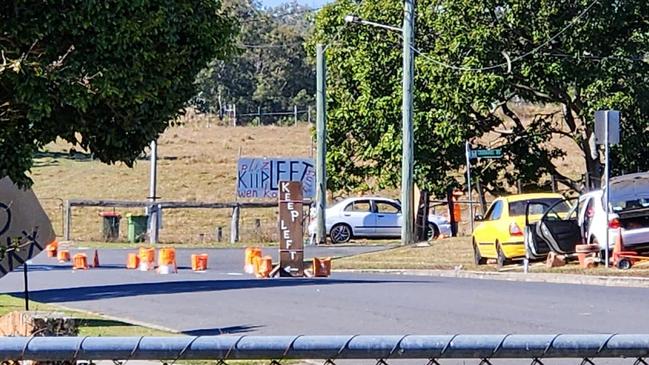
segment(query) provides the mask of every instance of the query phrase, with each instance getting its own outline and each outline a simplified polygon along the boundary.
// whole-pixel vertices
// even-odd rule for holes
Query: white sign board
[[[237,174],[237,196],[241,198],[270,198],[277,199],[278,195],[278,187],[280,181],[298,181],[302,183],[304,198],[314,198],[316,193],[316,181],[314,163],[312,159],[302,158],[279,157],[275,158],[259,158],[243,157],[238,159]]]
[[[620,139],[620,112],[613,110],[603,110],[595,112],[595,128],[596,144],[605,144],[606,118],[608,113],[608,122],[609,126],[608,130],[609,136],[609,144],[614,145],[619,143]]]
[[[2,178],[0,182],[0,278],[43,250],[47,244],[51,243],[56,238],[48,217],[42,208],[37,198],[31,190],[21,190],[8,178]]]

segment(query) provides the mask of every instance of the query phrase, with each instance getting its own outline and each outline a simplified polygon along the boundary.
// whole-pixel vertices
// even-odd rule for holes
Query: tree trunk
[[[594,136],[592,129],[588,128],[586,132],[588,138],[584,138],[581,146],[584,153],[586,168],[586,177],[585,186],[586,190],[600,189],[601,184],[601,169],[602,165],[599,159],[599,153],[595,144],[595,148],[593,148],[590,141]],[[594,153],[597,158],[592,158]]]

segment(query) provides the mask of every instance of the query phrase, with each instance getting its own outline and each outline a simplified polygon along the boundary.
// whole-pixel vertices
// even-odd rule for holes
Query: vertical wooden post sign
[[[298,277],[304,276],[304,253],[303,230],[303,196],[302,183],[298,181],[279,181],[279,226],[280,240],[279,255],[280,259],[279,268],[279,273],[291,276]]]

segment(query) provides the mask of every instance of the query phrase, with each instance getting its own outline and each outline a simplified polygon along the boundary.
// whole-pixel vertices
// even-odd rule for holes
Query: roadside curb
[[[550,283],[619,287],[649,288],[649,278],[637,277],[601,276],[595,276],[571,274],[535,273],[527,273],[488,272],[453,270],[414,270],[392,269],[337,269],[333,272],[340,273],[379,273],[418,276],[426,276],[456,278],[510,281]]]

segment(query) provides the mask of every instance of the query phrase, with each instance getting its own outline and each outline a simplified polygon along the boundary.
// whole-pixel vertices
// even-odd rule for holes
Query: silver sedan
[[[378,197],[356,197],[342,200],[326,210],[326,233],[334,244],[347,242],[353,238],[398,238],[401,234],[402,217],[400,203],[396,200]],[[451,230],[450,224],[444,217],[436,215],[429,215],[427,225],[430,238],[434,238],[441,234],[450,235]],[[316,233],[316,222],[314,218],[308,228],[309,235],[312,239]]]

